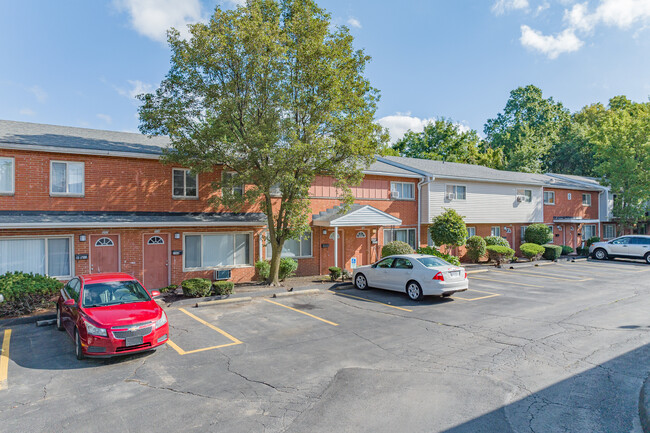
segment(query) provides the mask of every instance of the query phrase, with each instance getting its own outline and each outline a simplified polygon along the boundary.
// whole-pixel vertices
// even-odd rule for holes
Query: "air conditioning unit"
[[[214,279],[215,281],[224,280],[229,280],[231,277],[231,271],[232,270],[229,269],[225,270],[214,270]]]
[[[446,196],[447,200],[451,200],[450,201],[455,199],[455,194],[453,193],[447,193]]]
[[[519,195],[516,197],[516,201],[519,202],[524,202],[525,200],[525,196],[521,195]]]
[[[398,191],[391,191],[391,198],[394,199],[399,199],[400,197],[400,195]]]

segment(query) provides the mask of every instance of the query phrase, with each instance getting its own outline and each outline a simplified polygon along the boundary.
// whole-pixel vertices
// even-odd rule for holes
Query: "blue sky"
[[[650,0],[406,0],[399,2],[380,0],[321,0],[319,4],[331,13],[334,23],[350,26],[357,46],[373,57],[366,73],[382,95],[377,117],[379,122],[390,129],[394,140],[408,128],[419,130],[428,119],[444,116],[481,132],[485,121],[503,109],[511,89],[533,83],[572,110],[622,94],[636,101],[648,101],[650,94]],[[164,41],[164,30],[170,26],[183,28],[185,23],[206,19],[217,4],[232,8],[238,1],[196,0],[86,0],[46,1],[26,0],[2,2],[0,15],[0,118],[4,119],[129,131],[137,131],[137,102],[132,95],[155,88],[169,69],[169,51]]]

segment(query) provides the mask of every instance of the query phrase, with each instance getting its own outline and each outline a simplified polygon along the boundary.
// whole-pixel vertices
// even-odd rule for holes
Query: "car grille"
[[[135,346],[131,346],[119,347],[114,350],[117,352],[122,352],[134,350],[143,349],[151,346],[151,342],[148,342],[143,344]]]
[[[150,324],[144,325],[146,324],[141,324],[137,325],[133,325],[129,327],[123,326],[113,327],[122,330],[112,330],[113,336],[117,339],[125,339],[131,337],[143,337],[150,334],[153,330],[153,326]],[[136,326],[136,329],[124,329],[127,328],[132,328]],[[142,325],[144,327],[138,327]]]

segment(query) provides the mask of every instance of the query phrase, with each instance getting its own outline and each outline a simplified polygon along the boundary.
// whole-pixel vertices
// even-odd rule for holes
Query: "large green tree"
[[[218,7],[208,23],[190,25],[190,39],[184,40],[174,28],[167,33],[172,54],[170,71],[154,93],[141,96],[141,132],[153,135],[169,135],[172,144],[165,156],[166,161],[179,163],[197,172],[214,171],[222,167],[233,174],[214,183],[213,187],[224,192],[215,196],[214,202],[235,211],[251,205],[259,206],[266,215],[272,253],[269,283],[277,286],[281,252],[285,240],[298,238],[309,229],[309,187],[316,176],[332,176],[342,192],[341,200],[348,205],[353,199],[349,186],[361,182],[363,168],[372,162],[386,136],[374,122],[378,94],[363,73],[370,59],[363,51],[354,49],[352,37],[346,27],[332,28],[329,14],[311,0],[248,0],[245,5],[231,10],[223,10]],[[247,184],[244,194],[231,186]],[[282,192],[278,199],[271,191],[277,188]]]
[[[486,145],[490,148],[503,150],[505,157],[505,165],[507,170],[530,172],[544,172],[547,168],[547,160],[552,149],[561,139],[561,133],[563,129],[570,121],[569,111],[560,103],[555,101],[551,98],[544,98],[540,89],[533,85],[523,86],[510,92],[510,96],[502,113],[498,114],[496,118],[489,119],[483,128],[486,136]]]

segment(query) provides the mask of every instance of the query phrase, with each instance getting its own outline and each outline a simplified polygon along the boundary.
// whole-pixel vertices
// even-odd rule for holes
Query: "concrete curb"
[[[211,306],[225,304],[230,304],[248,302],[252,301],[252,297],[249,296],[247,297],[231,298],[227,299],[207,301],[201,302],[197,302],[195,305],[196,308],[208,306]]]
[[[287,297],[300,295],[304,295],[321,294],[321,290],[317,289],[308,289],[306,290],[287,292],[274,293],[271,297],[274,298],[283,297]]]
[[[7,327],[38,322],[39,321],[47,320],[56,319],[56,314],[52,313],[44,314],[34,316],[13,318],[9,319],[4,319],[0,320],[0,327]]]
[[[645,380],[640,392],[639,403],[639,415],[642,429],[644,433],[650,433],[650,375]]]

